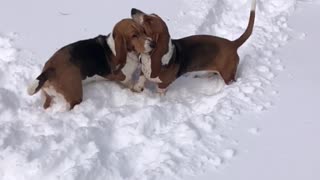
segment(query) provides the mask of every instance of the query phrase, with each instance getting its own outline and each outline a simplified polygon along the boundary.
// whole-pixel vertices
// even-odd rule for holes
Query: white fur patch
[[[138,20],[139,18],[139,23],[142,24],[143,24],[144,20],[143,16],[145,15],[139,15]]]
[[[34,80],[30,86],[28,87],[27,91],[29,95],[31,95],[35,94],[36,89],[39,85],[39,80]]]
[[[160,83],[162,82],[159,77],[153,78],[151,78],[152,69],[151,68],[151,59],[150,55],[146,54],[141,54],[141,57],[140,55],[142,65],[141,69],[144,74],[144,75],[148,80],[156,83]]]
[[[256,0],[252,0],[251,11],[255,11],[256,9]]]
[[[113,36],[113,32],[112,31],[107,39],[107,43],[114,55],[115,56],[116,56],[115,43]]]
[[[122,81],[123,84],[128,85],[128,83],[132,83],[130,82],[132,78],[132,77],[138,66],[139,62],[138,56],[134,53],[133,52],[129,52],[127,55],[126,63],[124,67],[121,69],[122,73],[126,76],[125,80]]]
[[[171,39],[169,39],[168,48],[168,52],[162,57],[161,61],[162,65],[166,65],[169,64],[171,58],[173,54],[175,47],[172,43]]]
[[[59,110],[57,111],[63,110],[61,111],[68,110],[70,109],[70,105],[66,100],[64,96],[56,91],[54,88],[55,87],[50,86],[48,87],[43,88],[43,90],[50,96],[54,98],[52,99],[55,104],[59,106],[60,107],[55,107],[55,109]]]

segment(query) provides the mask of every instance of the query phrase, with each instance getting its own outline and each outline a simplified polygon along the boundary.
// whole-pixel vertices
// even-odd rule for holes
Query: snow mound
[[[275,91],[272,82],[277,73],[283,69],[281,62],[275,55],[274,51],[287,42],[290,37],[288,31],[287,18],[296,4],[296,0],[270,0],[258,2],[256,22],[254,33],[250,39],[240,50],[241,63],[239,67],[237,82],[226,87],[218,76],[207,78],[195,78],[191,75],[180,78],[170,87],[166,96],[160,97],[148,90],[138,95],[113,83],[105,81],[84,84],[84,101],[71,112],[57,112],[54,108],[44,111],[39,95],[28,97],[26,90],[27,85],[39,74],[42,64],[37,63],[32,55],[25,51],[15,49],[12,45],[13,36],[0,36],[0,179],[9,180],[53,180],[60,179],[69,180],[108,179],[112,180],[133,179],[139,180],[177,178],[187,174],[194,175],[208,168],[218,168],[238,154],[236,138],[225,136],[225,132],[229,130],[237,123],[237,115],[247,112],[260,112],[269,108]],[[251,0],[233,1],[235,0],[183,0],[183,6],[173,23],[176,27],[169,27],[174,37],[206,33],[234,39],[243,33],[248,21]]]

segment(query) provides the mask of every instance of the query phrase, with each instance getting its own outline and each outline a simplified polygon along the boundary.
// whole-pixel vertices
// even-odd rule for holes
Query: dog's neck
[[[115,54],[115,49],[114,40],[112,36],[112,33],[106,36],[101,36],[100,43],[101,41],[101,44],[105,51],[106,59],[108,64],[111,69],[112,73],[113,72],[118,68],[114,65],[113,58],[112,56],[115,56],[116,52]]]
[[[108,36],[106,40],[108,45],[112,52],[114,56],[116,56],[115,43],[113,36],[113,32],[111,32]]]
[[[110,34],[106,36],[104,35],[99,35],[97,38],[97,40],[102,47],[104,48],[106,56],[108,57],[106,58],[111,58],[112,53],[113,55],[113,50],[111,46],[109,45],[108,40],[110,36]]]
[[[162,57],[161,62],[163,66],[167,65],[171,62],[170,61],[172,58],[175,48],[174,44],[172,42],[171,38],[169,38],[168,48],[168,52],[164,55]]]

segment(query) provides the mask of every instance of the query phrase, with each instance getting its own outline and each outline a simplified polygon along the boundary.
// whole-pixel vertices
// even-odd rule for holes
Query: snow
[[[278,123],[271,117],[273,121],[264,120],[264,127],[252,119],[265,116],[265,113],[281,114],[275,106],[287,90],[279,87],[277,77],[287,73],[290,57],[281,57],[278,50],[290,40],[305,37],[288,27],[288,19],[298,5],[305,4],[305,1],[287,0],[257,1],[257,12],[254,34],[239,50],[241,61],[236,82],[226,87],[218,76],[194,78],[192,74],[181,78],[169,87],[166,96],[160,96],[154,93],[152,84],[143,93],[137,94],[123,88],[115,83],[101,80],[84,84],[84,101],[71,112],[60,111],[59,103],[49,110],[43,110],[40,94],[30,97],[27,93],[27,87],[39,73],[43,65],[53,52],[62,46],[78,40],[109,33],[116,21],[129,16],[131,7],[136,7],[147,12],[154,12],[163,17],[168,24],[172,37],[177,38],[193,34],[213,34],[231,39],[235,39],[241,35],[248,22],[251,0],[234,1],[230,0],[171,0],[156,2],[145,0],[123,0],[115,2],[96,0],[88,2],[71,0],[67,1],[59,0],[52,2],[45,2],[38,0],[23,2],[12,0],[2,4],[0,14],[0,117],[0,178],[5,180],[44,179],[52,180],[61,179],[75,180],[100,179],[120,180],[125,179],[177,179],[188,176],[195,176],[212,169],[223,172],[232,167],[254,166],[254,161],[245,165],[236,160],[244,157],[264,154],[244,153],[247,147],[256,148],[254,143],[248,139],[256,138],[272,144],[274,137],[264,137],[267,131],[272,132],[273,128],[269,123]],[[295,77],[305,68],[295,69],[294,75],[282,82],[302,81],[302,77]],[[284,132],[290,121],[282,126],[279,133]],[[302,140],[304,136],[301,131],[296,140]],[[318,155],[313,153],[309,158],[319,159]],[[218,175],[214,173],[208,175],[209,179]],[[243,132],[238,130],[243,128],[244,124],[248,125]],[[310,95],[315,93],[316,88],[310,90]],[[278,119],[287,118],[283,113]],[[296,94],[304,93],[296,88]],[[290,105],[292,99],[285,96]]]
[[[320,32],[320,22],[312,20],[320,16],[319,3],[299,3],[295,13],[289,19],[288,25],[292,30],[290,32],[292,40],[285,46],[279,49],[278,58],[282,59],[282,63],[287,68],[272,82],[276,88],[274,93],[278,96],[272,103],[274,104],[272,108],[260,114],[251,113],[247,114],[242,114],[237,120],[241,122],[236,126],[228,136],[236,137],[239,142],[236,155],[228,165],[217,170],[211,170],[200,176],[183,178],[187,180],[205,180],[220,179],[218,180],[248,179],[271,180],[269,179],[281,180],[285,179],[296,180],[306,179],[311,180],[318,180],[320,177],[319,168],[320,154],[320,144],[318,140],[320,129],[319,113],[318,113],[320,97],[318,94],[320,91],[320,87],[317,83],[318,65],[318,47],[314,45],[320,41],[319,30]],[[256,131],[257,129],[259,134],[251,134]]]
[[[260,129],[258,128],[251,128],[247,131],[250,133],[254,135],[259,135],[260,133]]]
[[[234,157],[236,153],[235,150],[231,149],[226,149],[223,153],[224,158],[226,159],[230,159]]]

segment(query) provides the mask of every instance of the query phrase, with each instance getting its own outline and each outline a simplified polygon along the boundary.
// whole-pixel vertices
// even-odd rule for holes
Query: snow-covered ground
[[[304,32],[304,36],[295,36],[303,38],[292,41],[284,47],[279,50],[281,58],[285,67],[285,71],[281,73],[279,77],[275,79],[274,83],[279,92],[279,96],[275,102],[275,106],[268,111],[258,115],[252,114],[251,119],[246,115],[242,116],[238,127],[234,129],[233,135],[238,137],[240,153],[227,167],[217,171],[210,171],[199,177],[190,177],[185,179],[190,180],[210,180],[214,179],[225,180],[232,180],[237,179],[241,180],[250,179],[268,180],[272,179],[277,180],[316,180],[320,179],[320,143],[318,139],[320,131],[320,118],[319,114],[320,90],[320,86],[317,80],[320,62],[318,56],[318,51],[319,47],[317,45],[320,40],[320,21],[314,20],[320,17],[320,4],[299,4],[296,12],[289,19],[289,25],[297,32]],[[254,131],[249,127],[258,127],[259,133],[254,136],[248,135]],[[245,132],[249,129],[250,133],[245,136]]]
[[[164,17],[174,38],[195,34],[212,34],[232,39],[237,38],[243,31],[248,21],[251,0],[168,0],[164,1],[136,0],[120,0],[113,2],[98,0],[89,1],[61,0],[46,2],[39,0],[20,1],[16,0],[1,1],[0,14],[0,180],[46,179],[50,180],[61,179],[75,180],[102,179],[118,180],[125,179],[174,179],[184,177],[195,179],[319,179],[320,144],[316,139],[320,131],[319,116],[317,112],[319,86],[315,81],[318,62],[316,46],[320,39],[318,34],[320,25],[315,22],[319,14],[319,6],[313,4],[305,6],[310,1],[286,0],[278,0],[258,1],[256,23],[253,35],[239,51],[241,58],[237,82],[226,87],[218,77],[206,79],[195,79],[190,76],[181,78],[174,83],[165,97],[160,97],[149,90],[137,95],[111,82],[101,81],[84,85],[84,101],[71,112],[58,112],[56,107],[46,111],[42,110],[40,95],[32,97],[27,96],[26,87],[39,73],[43,64],[58,48],[75,41],[109,33],[116,21],[129,16],[131,7],[136,7],[147,12],[155,12]],[[296,13],[289,27],[288,23],[296,7],[305,7]]]

